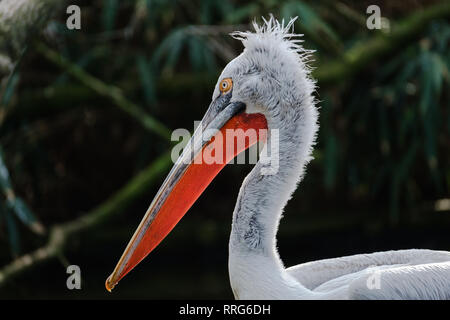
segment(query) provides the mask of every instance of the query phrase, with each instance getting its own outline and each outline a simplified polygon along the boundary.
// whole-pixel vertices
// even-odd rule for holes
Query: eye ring
[[[219,85],[219,89],[221,93],[226,93],[230,91],[232,89],[233,83],[231,78],[226,78],[222,80]]]

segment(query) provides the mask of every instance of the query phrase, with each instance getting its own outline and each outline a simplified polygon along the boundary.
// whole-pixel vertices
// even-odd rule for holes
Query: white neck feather
[[[233,216],[232,230],[229,244],[230,258],[229,262],[230,278],[235,296],[242,299],[246,297],[246,292],[253,292],[252,298],[256,298],[253,293],[260,292],[262,298],[274,298],[278,295],[295,298],[303,291],[300,285],[288,276],[276,249],[276,235],[284,207],[296,188],[303,175],[305,167],[309,160],[317,126],[317,112],[312,104],[291,108],[295,112],[292,116],[274,119],[268,118],[269,133],[267,146],[274,142],[273,136],[270,132],[270,128],[279,128],[279,164],[278,173],[271,175],[262,175],[263,164],[258,162],[242,184]],[[260,285],[257,291],[253,288]],[[304,289],[306,295],[308,290]]]
[[[246,103],[246,112],[261,112],[266,116],[269,130],[268,145],[274,142],[275,135],[270,130],[278,129],[279,147],[279,160],[278,173],[271,175],[262,175],[261,171],[266,165],[259,161],[243,182],[233,215],[233,221],[229,247],[229,268],[231,284],[236,297],[243,299],[275,298],[282,297],[286,299],[308,295],[309,291],[303,287],[287,274],[276,249],[276,236],[283,209],[303,175],[305,166],[309,161],[318,126],[317,121],[318,116],[312,93],[315,89],[314,81],[310,78],[307,62],[310,51],[304,49],[292,28],[295,19],[291,19],[287,25],[272,17],[261,26],[254,24],[255,32],[237,32],[232,35],[243,42],[245,49],[243,53],[227,65],[223,72],[223,76],[233,76],[236,81],[233,97],[239,101]]]

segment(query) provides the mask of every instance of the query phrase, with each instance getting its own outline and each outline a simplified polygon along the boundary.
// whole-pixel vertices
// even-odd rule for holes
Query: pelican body
[[[277,146],[278,171],[271,174],[264,174],[268,169],[268,163],[260,160],[255,165],[242,184],[232,218],[232,228],[229,243],[229,273],[232,290],[236,299],[450,299],[450,252],[415,249],[364,254],[310,262],[287,268],[283,265],[276,248],[276,235],[283,209],[302,178],[307,164],[312,159],[311,154],[318,128],[318,113],[313,95],[315,84],[311,78],[307,62],[310,52],[303,48],[292,27],[295,19],[291,20],[286,26],[272,17],[260,26],[254,23],[255,32],[236,32],[231,35],[242,42],[246,49],[226,66],[219,78],[214,91],[211,104],[199,127],[210,130],[198,129],[170,172],[154,199],[114,270],[105,283],[108,291],[158,245],[179,221],[223,167],[238,154],[257,142]],[[226,147],[230,140],[217,138],[227,130],[234,130],[244,135],[250,130],[257,130],[257,134],[248,136],[243,145],[233,148],[233,152],[224,154],[221,163],[203,163],[199,162],[211,148]]]

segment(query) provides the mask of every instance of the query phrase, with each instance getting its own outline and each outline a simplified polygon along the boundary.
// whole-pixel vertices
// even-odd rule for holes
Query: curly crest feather
[[[285,20],[278,21],[272,14],[268,20],[262,17],[264,23],[260,25],[254,20],[252,24],[255,32],[247,31],[236,31],[229,34],[234,38],[241,41],[246,49],[251,50],[255,48],[259,48],[263,46],[267,48],[282,48],[296,54],[299,58],[301,64],[305,71],[310,72],[311,68],[307,65],[314,50],[305,49],[301,44],[304,40],[300,39],[303,35],[294,32],[294,24],[298,17],[291,18],[287,24],[285,24]]]

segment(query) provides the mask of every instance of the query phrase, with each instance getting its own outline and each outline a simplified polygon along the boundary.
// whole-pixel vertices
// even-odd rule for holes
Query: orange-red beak
[[[199,128],[172,169],[158,192],[112,273],[105,282],[106,290],[111,291],[118,282],[154,249],[169,233],[190,208],[224,166],[240,153],[260,140],[264,141],[266,137],[267,122],[265,117],[261,114],[248,114],[243,111],[243,103],[231,103],[219,112],[216,106],[212,105],[206,114]],[[209,135],[204,132],[214,130]],[[215,161],[211,161],[211,155],[214,156]],[[209,130],[202,131],[203,126]],[[235,143],[239,140],[244,143]]]

